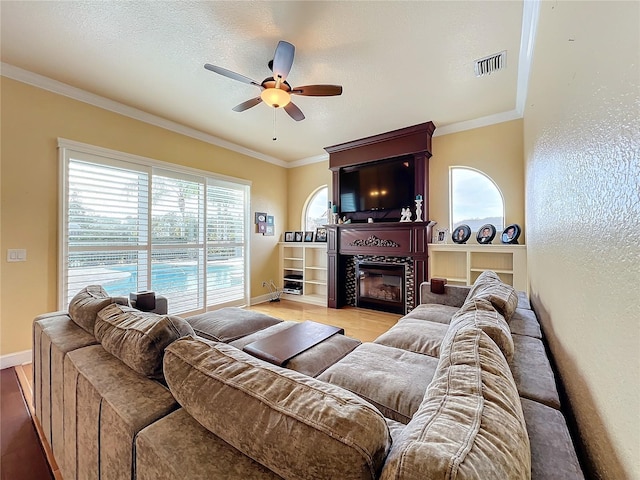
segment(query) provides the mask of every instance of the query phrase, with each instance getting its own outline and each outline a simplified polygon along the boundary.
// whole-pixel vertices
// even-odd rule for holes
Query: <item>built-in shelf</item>
[[[295,294],[283,293],[283,297],[290,300],[326,306],[327,302],[327,243],[313,242],[281,242],[279,246],[280,252],[280,269],[282,273],[281,288],[290,285],[295,285],[301,294]]]
[[[452,244],[428,244],[429,256],[429,278],[446,278],[449,284],[472,285],[480,274],[486,270],[491,270],[497,273],[503,282],[511,285],[518,290],[528,292],[526,245],[506,245]]]

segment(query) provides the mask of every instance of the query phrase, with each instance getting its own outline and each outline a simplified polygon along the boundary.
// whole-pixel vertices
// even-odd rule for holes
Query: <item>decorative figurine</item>
[[[406,208],[402,208],[400,222],[412,222],[411,218],[412,214],[410,209],[411,208],[407,207]]]

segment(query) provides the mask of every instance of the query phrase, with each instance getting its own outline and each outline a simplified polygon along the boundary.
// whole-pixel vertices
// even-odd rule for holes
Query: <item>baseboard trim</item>
[[[3,369],[32,362],[32,350],[27,350],[19,352],[0,356],[0,369]]]
[[[257,304],[269,302],[271,299],[271,295],[269,294],[264,294],[250,299],[250,305],[255,305]]]

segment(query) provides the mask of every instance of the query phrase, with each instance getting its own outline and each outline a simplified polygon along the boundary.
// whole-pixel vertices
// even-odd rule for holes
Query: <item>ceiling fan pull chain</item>
[[[272,140],[275,141],[277,140],[276,129],[276,114],[277,110],[275,107],[273,110],[273,135]]]

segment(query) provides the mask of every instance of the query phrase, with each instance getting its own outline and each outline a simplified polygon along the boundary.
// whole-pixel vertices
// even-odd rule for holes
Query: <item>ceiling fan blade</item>
[[[290,117],[297,121],[300,121],[305,119],[305,117],[301,110],[292,102],[289,103],[283,107],[285,111],[289,114]]]
[[[342,94],[342,86],[338,85],[310,85],[306,86],[294,87],[290,93],[292,94],[308,96],[334,96]]]
[[[233,108],[232,110],[236,112],[242,112],[257,105],[262,102],[262,98],[260,96],[253,98],[242,103]]]
[[[205,69],[206,69],[221,75],[241,82],[261,87],[261,85],[255,81],[247,77],[224,68],[207,63],[204,65]]]
[[[273,62],[273,76],[277,81],[278,75],[283,82],[287,77],[291,69],[293,63],[295,51],[294,45],[285,41],[280,41],[275,52]]]

